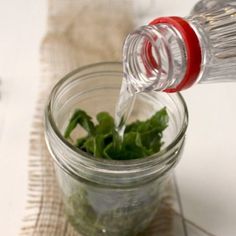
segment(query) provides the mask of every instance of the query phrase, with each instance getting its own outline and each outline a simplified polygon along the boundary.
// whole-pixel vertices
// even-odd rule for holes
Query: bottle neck
[[[190,87],[196,80],[200,71],[201,59],[201,51],[199,42],[196,34],[187,21],[178,17],[164,17],[156,19],[150,23],[150,25],[141,27],[129,35],[126,40],[124,46],[124,74],[126,78],[129,89],[133,93],[155,90],[160,91],[175,92]]]

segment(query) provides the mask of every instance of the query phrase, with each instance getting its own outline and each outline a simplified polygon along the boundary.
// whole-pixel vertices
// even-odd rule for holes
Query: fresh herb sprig
[[[87,135],[76,140],[75,146],[80,149],[98,158],[112,159],[117,160],[123,160],[136,159],[152,155],[160,150],[163,144],[162,138],[163,136],[163,131],[167,128],[169,119],[166,108],[163,108],[157,112],[150,118],[145,121],[136,121],[126,126],[124,133],[123,139],[120,138],[115,128],[115,123],[113,118],[108,112],[101,112],[96,115],[97,122],[96,126],[93,122],[92,119],[85,111],[78,109],[73,114],[65,131],[64,136],[68,140],[71,134],[78,124],[87,132]]]

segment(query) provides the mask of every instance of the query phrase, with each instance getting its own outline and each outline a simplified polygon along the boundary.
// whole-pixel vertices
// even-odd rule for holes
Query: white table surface
[[[9,236],[18,236],[26,204],[27,184],[27,158],[29,146],[28,142],[35,102],[37,97],[40,74],[39,53],[40,41],[46,30],[46,21],[47,7],[46,0],[31,1],[27,0],[14,0],[5,1],[1,0],[0,17],[0,77],[2,81],[0,88],[0,183],[1,190],[0,197],[0,235]],[[176,169],[177,176],[185,217],[217,236],[232,236],[236,235],[236,120],[236,110],[235,106],[236,96],[236,82],[227,84],[199,85],[183,93],[189,107],[190,121],[187,136],[187,140],[183,157]],[[150,0],[156,7],[146,8],[145,2],[140,0],[136,5],[137,10],[144,9],[140,17],[140,24],[155,16],[166,15],[187,15],[196,0],[180,0],[172,1]]]

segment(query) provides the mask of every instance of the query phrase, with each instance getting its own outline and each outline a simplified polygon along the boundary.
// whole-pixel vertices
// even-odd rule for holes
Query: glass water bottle
[[[186,17],[178,17],[174,16],[166,17],[162,17],[155,19],[147,25],[139,28],[127,36],[124,46],[124,74],[130,91],[134,93],[153,90],[171,92],[181,91],[188,88],[197,83],[210,83],[232,81],[236,81],[236,1],[210,0],[202,0],[195,5],[190,16]]]

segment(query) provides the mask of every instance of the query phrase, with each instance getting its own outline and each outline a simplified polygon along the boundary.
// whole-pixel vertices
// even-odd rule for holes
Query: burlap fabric
[[[114,61],[121,60],[122,50],[122,44],[126,34],[133,28],[133,16],[131,2],[124,0],[120,1],[110,0],[101,0],[97,1],[91,0],[49,0],[48,15],[48,31],[42,42],[41,49],[42,78],[40,92],[33,124],[30,143],[29,178],[29,196],[27,206],[27,213],[22,226],[21,235],[28,236],[79,236],[70,225],[64,215],[62,200],[57,184],[51,158],[47,150],[44,139],[43,114],[46,101],[53,85],[67,73],[76,68],[86,64],[104,61]],[[156,219],[144,235],[152,236],[171,236],[172,212],[170,205],[171,196],[167,194],[163,201],[161,209]]]

